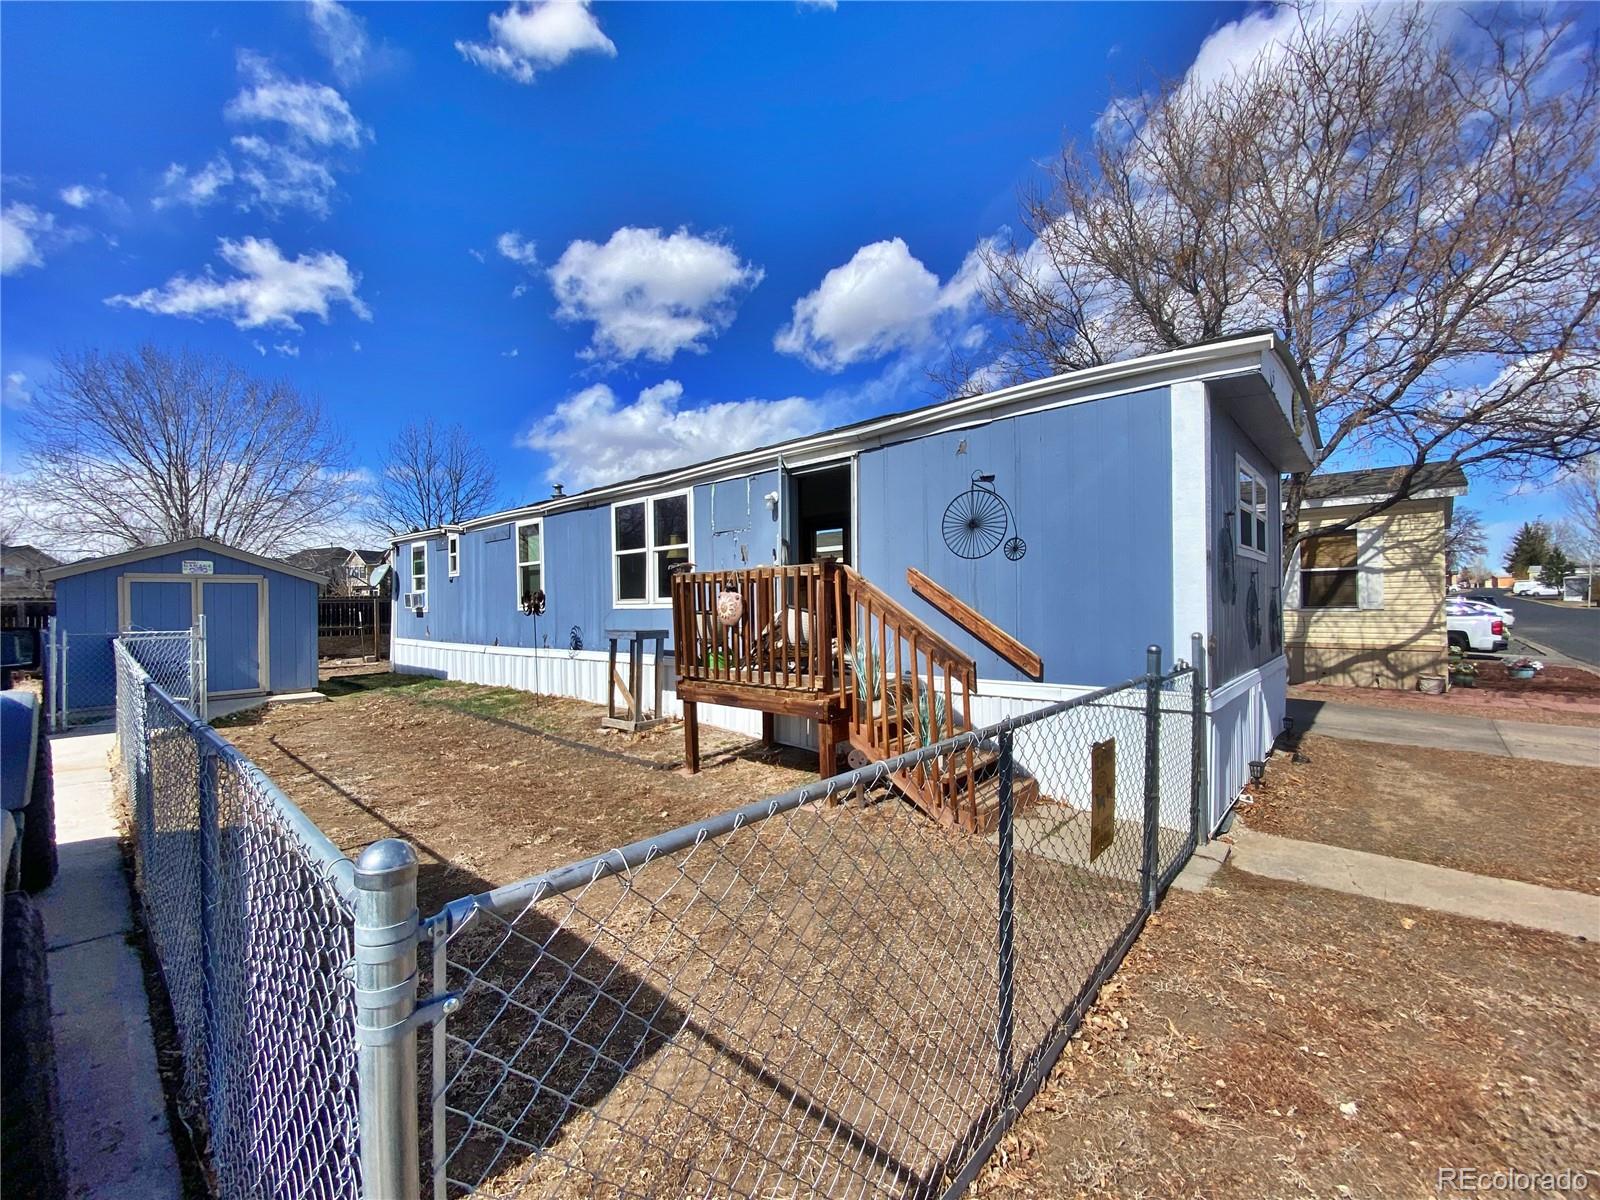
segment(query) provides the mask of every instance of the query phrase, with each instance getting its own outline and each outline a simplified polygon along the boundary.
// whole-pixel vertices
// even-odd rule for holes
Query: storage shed
[[[317,684],[317,600],[324,576],[209,539],[199,537],[76,562],[49,570],[44,576],[55,583],[57,632],[70,648],[66,667],[74,709],[109,707],[116,696],[111,641],[118,633],[133,630],[187,630],[205,618],[208,696],[225,697],[308,690]]]

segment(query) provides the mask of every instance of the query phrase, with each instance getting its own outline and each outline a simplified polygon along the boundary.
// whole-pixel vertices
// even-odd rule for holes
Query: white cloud
[[[516,358],[520,356],[520,348],[514,347],[506,351],[501,351],[501,357],[512,358]]]
[[[737,297],[763,279],[761,268],[742,262],[732,247],[720,241],[696,236],[681,228],[665,237],[659,229],[622,227],[604,245],[580,239],[571,243],[548,273],[557,302],[559,319],[594,323],[593,340],[583,356],[595,359],[625,361],[642,357],[663,363],[683,349],[703,353],[707,342],[732,322]]]
[[[532,84],[538,71],[559,66],[576,53],[595,52],[614,58],[617,52],[614,43],[604,34],[585,0],[536,0],[516,3],[489,18],[490,40],[482,43],[457,40],[454,45],[467,60],[494,72],[504,74],[522,84]]]
[[[7,407],[25,407],[33,401],[33,387],[26,374],[18,369],[5,374],[0,384],[0,403]]]
[[[354,115],[344,97],[335,89],[323,84],[291,80],[278,73],[264,58],[242,51],[239,57],[239,69],[246,78],[246,86],[225,106],[224,115],[231,120],[279,123],[295,138],[316,146],[357,148],[372,135]]]
[[[118,204],[117,198],[106,189],[82,184],[74,184],[60,189],[59,196],[61,201],[69,207],[78,210],[83,210],[96,205]]]
[[[222,197],[225,188],[234,182],[235,174],[231,162],[224,156],[219,154],[193,174],[183,164],[171,163],[163,176],[163,193],[155,197],[151,204],[159,209],[178,202],[196,208],[203,207]]]
[[[29,267],[42,266],[44,261],[41,243],[53,230],[55,223],[53,215],[23,203],[10,203],[0,210],[0,274],[13,275]]]
[[[337,78],[347,86],[360,78],[365,71],[372,48],[365,21],[336,0],[309,0],[307,14],[312,26],[312,39],[318,50],[329,62]]]
[[[517,299],[524,295],[529,290],[529,286],[525,283],[518,283],[512,288],[511,297]]]
[[[595,384],[563,400],[553,412],[537,421],[519,440],[519,445],[548,454],[553,461],[546,480],[587,488],[809,433],[821,425],[821,410],[806,398],[794,397],[773,401],[756,399],[714,403],[694,408],[679,408],[684,388],[674,379],[643,389],[635,401],[623,405],[607,384]]]
[[[276,143],[256,135],[240,135],[232,139],[232,144],[242,157],[236,171],[238,181],[250,192],[241,202],[242,209],[258,206],[273,214],[291,208],[301,208],[318,217],[326,217],[330,210],[332,197],[337,185],[334,175],[325,161],[307,154],[291,145]]]
[[[298,358],[300,355],[300,348],[297,344],[284,342],[286,343],[275,343],[273,348],[280,356]]]
[[[536,245],[534,241],[524,238],[519,231],[508,231],[499,235],[496,242],[496,249],[505,258],[520,265],[531,268],[537,265]]]
[[[220,279],[209,270],[201,277],[176,275],[162,286],[131,295],[117,295],[107,298],[106,304],[198,319],[221,316],[242,329],[276,327],[299,330],[296,318],[309,313],[327,323],[332,306],[343,302],[362,320],[371,320],[371,313],[355,292],[361,279],[340,255],[328,251],[286,259],[272,240],[250,237],[237,241],[219,239],[219,257],[238,274]]]
[[[944,284],[910,253],[904,240],[896,238],[861,247],[848,262],[827,272],[818,288],[795,302],[791,321],[774,337],[774,347],[780,352],[798,356],[817,369],[836,371],[852,363],[923,345],[932,338],[942,318],[963,316],[978,299],[983,267],[976,251],[969,254],[956,274]]]

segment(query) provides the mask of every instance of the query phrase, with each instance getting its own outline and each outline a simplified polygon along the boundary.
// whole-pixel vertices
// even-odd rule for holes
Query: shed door
[[[167,581],[140,580],[134,579],[128,583],[128,611],[124,627],[133,630],[161,630],[172,631],[189,629],[194,621],[192,588],[189,580]]]
[[[260,650],[261,592],[256,579],[238,582],[205,581],[201,585],[202,610],[206,619],[207,689],[209,694],[259,691],[263,688]]]

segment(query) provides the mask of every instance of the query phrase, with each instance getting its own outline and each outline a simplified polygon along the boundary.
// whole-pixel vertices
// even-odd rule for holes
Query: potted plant
[[[1544,664],[1526,657],[1513,660],[1507,661],[1505,665],[1508,676],[1515,680],[1532,680]]]
[[[1452,660],[1450,670],[1450,678],[1453,686],[1466,687],[1476,687],[1478,670],[1476,665],[1462,658]]]

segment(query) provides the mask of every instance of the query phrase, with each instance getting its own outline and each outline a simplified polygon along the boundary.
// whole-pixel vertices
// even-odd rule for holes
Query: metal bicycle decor
[[[943,538],[950,550],[961,558],[972,560],[984,558],[1000,547],[1008,560],[1018,561],[1026,555],[1027,545],[1017,532],[1017,522],[1009,504],[993,487],[995,475],[974,471],[969,489],[952,500],[944,512],[942,523]]]

